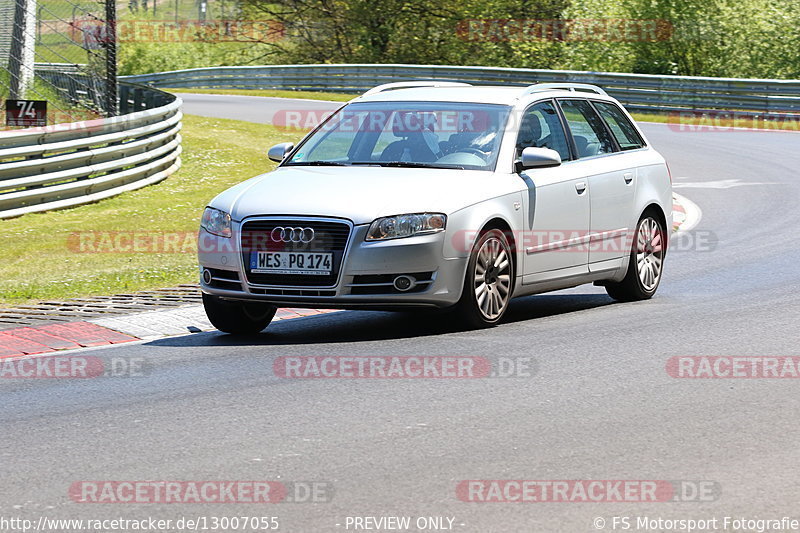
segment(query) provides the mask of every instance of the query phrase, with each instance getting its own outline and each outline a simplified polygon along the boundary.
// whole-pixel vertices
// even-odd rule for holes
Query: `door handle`
[[[630,184],[633,180],[634,178],[634,174],[632,173],[624,173],[623,176],[626,184]]]
[[[575,184],[575,186],[576,190],[579,195],[584,193],[587,187],[587,186],[586,182],[582,181]]]

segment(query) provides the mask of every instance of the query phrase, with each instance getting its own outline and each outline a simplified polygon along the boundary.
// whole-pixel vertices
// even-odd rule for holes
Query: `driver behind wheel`
[[[380,157],[380,161],[397,161],[434,162],[443,155],[440,149],[438,136],[435,131],[437,121],[435,113],[422,113],[410,111],[398,111],[392,119],[392,131],[394,136],[401,139],[390,143],[383,151]]]
[[[491,150],[497,135],[495,124],[495,117],[490,114],[482,113],[478,116],[474,116],[471,112],[467,120],[463,116],[459,121],[459,131],[451,135],[446,143],[441,143],[446,145],[444,151],[449,154],[457,152],[463,152],[472,153],[481,152],[485,154]]]

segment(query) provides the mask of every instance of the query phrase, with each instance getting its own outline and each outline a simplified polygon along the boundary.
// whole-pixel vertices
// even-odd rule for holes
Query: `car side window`
[[[605,121],[618,143],[622,150],[630,150],[644,147],[644,143],[641,137],[632,123],[618,106],[612,103],[595,101],[594,104],[600,115]]]
[[[520,157],[523,149],[527,147],[534,147],[547,148],[557,151],[563,161],[571,159],[566,135],[562,126],[554,104],[549,101],[536,103],[524,112],[518,135],[516,156]]]
[[[615,150],[613,141],[601,118],[587,100],[566,99],[559,102],[574,139],[578,157],[583,158],[614,152]]]

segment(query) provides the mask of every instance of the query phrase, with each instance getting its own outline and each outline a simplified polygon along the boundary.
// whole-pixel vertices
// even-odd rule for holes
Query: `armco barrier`
[[[120,84],[120,115],[112,118],[11,131],[0,131],[0,220],[33,212],[69,207],[96,201],[161,181],[180,167],[181,139],[181,100],[173,95],[146,87]]]
[[[800,80],[765,80],[568,71],[478,67],[387,64],[326,64],[322,65],[286,65],[201,68],[125,77],[129,81],[157,87],[194,88],[282,89],[358,93],[385,82],[431,79],[447,81],[462,81],[485,85],[501,84],[522,86],[542,82],[578,82],[598,85],[631,109],[664,112],[694,110],[732,110],[746,115],[783,116],[787,113],[800,113]]]

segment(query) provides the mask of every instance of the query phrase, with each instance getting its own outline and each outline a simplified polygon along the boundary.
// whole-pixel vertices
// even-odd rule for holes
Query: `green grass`
[[[4,242],[0,250],[0,304],[10,305],[33,301],[110,294],[197,282],[196,256],[191,241],[192,233],[196,231],[203,206],[218,193],[235,184],[274,167],[266,156],[267,148],[278,142],[297,141],[302,133],[286,133],[269,126],[230,120],[185,116],[183,133],[183,168],[161,183],[93,204],[70,209],[30,215],[0,222]],[[75,250],[75,235],[81,232],[102,232],[175,233],[190,238],[183,253],[81,253]]]
[[[737,117],[733,119],[725,118],[728,114],[735,115],[736,112],[719,111],[704,117],[699,111],[696,115],[692,112],[688,112],[684,115],[673,113],[667,114],[645,113],[630,113],[637,122],[669,123],[677,128],[685,128],[689,130],[707,129],[711,127],[726,128],[737,128],[762,129],[780,131],[800,131],[800,122],[796,115],[788,115],[783,119],[775,119],[765,120],[761,118]]]
[[[72,40],[69,32],[65,33],[54,33],[54,28],[46,24],[42,26],[44,33],[37,39],[35,51],[35,62],[67,63],[84,64],[88,62],[89,54],[83,47],[81,42]],[[101,51],[93,51],[97,57],[100,57]],[[80,36],[76,30],[75,37]],[[53,33],[46,33],[49,31]]]
[[[220,94],[225,95],[239,95],[269,97],[294,98],[330,101],[338,101],[345,102],[353,99],[360,94],[350,94],[304,91],[278,90],[259,90],[237,89],[206,89],[162,88],[162,90],[174,93]]]

